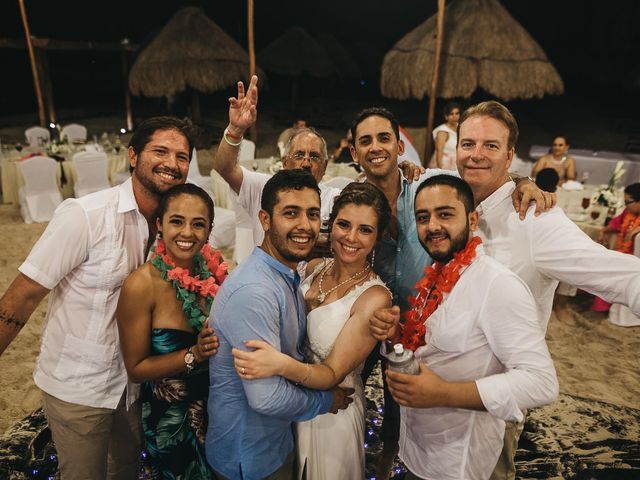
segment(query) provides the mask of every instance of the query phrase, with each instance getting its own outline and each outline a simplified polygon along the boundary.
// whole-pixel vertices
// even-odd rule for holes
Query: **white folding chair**
[[[70,124],[63,127],[62,132],[63,137],[68,139],[68,143],[80,142],[84,142],[87,138],[87,130],[85,126],[77,124]]]
[[[188,174],[187,178],[189,182],[197,185],[207,192],[215,202],[215,194],[213,190],[210,176],[203,176],[200,172],[198,164],[197,153],[195,147],[192,153],[192,157],[189,166]]]
[[[20,187],[18,192],[21,214],[26,223],[50,221],[56,208],[62,201],[62,196],[59,190],[57,182],[59,166],[57,162],[49,157],[36,156],[29,159],[18,162],[17,166],[24,180],[24,186]]]
[[[640,317],[636,316],[628,307],[618,304],[612,304],[609,311],[609,321],[615,325],[624,326],[640,326]],[[634,245],[634,255],[640,258],[640,234],[635,236]]]
[[[254,142],[250,140],[242,139],[241,142],[240,149],[239,147],[238,161],[251,160],[255,159],[255,151],[256,147]]]
[[[235,217],[235,213],[231,210],[220,207],[214,207],[214,226],[209,239],[211,244],[216,248],[234,247],[235,239],[235,228],[236,222]]]
[[[323,182],[323,184],[330,187],[337,188],[341,190],[354,181],[353,179],[346,177],[341,176],[337,176]]]
[[[72,162],[75,168],[76,176],[74,187],[74,193],[76,198],[98,191],[110,188],[107,171],[107,157],[105,153],[101,152],[92,152],[86,151],[77,153],[72,158]]]
[[[39,126],[35,126],[25,130],[25,137],[30,147],[39,147],[50,143],[50,133],[48,129]]]

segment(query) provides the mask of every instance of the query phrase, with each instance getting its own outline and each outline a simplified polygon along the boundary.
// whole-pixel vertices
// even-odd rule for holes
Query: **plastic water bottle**
[[[390,369],[401,373],[416,375],[420,373],[419,363],[411,350],[405,349],[401,343],[393,345],[393,351],[387,357],[388,363]]]

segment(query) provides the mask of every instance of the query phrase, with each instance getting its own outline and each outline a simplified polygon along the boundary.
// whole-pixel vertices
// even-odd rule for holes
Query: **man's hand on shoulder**
[[[405,160],[398,165],[402,171],[404,176],[410,184],[411,182],[417,181],[426,170],[421,166],[409,161]]]
[[[332,404],[329,412],[334,414],[341,410],[346,409],[353,401],[352,395],[354,394],[354,389],[350,388],[334,387],[331,391],[333,396],[332,399]]]
[[[398,326],[400,321],[400,310],[398,306],[394,306],[376,310],[369,321],[369,331],[372,337],[379,341],[392,340],[396,338],[399,332]]]
[[[535,217],[541,213],[549,210],[555,206],[557,202],[557,195],[554,193],[542,191],[536,184],[527,177],[519,177],[511,176],[514,182],[517,186],[512,195],[512,201],[514,208],[519,214],[520,219],[523,220],[531,202],[535,202],[536,206],[535,213]]]

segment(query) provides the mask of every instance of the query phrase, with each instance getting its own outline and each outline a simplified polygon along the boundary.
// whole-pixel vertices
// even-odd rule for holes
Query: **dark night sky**
[[[636,95],[640,86],[640,2],[629,0],[585,0],[580,2],[556,0],[501,0],[503,4],[540,44],[565,81],[566,95],[584,99],[603,99],[611,95]],[[312,33],[329,31],[349,49],[360,66],[373,98],[378,94],[377,84],[382,57],[404,34],[436,12],[436,0],[326,0],[321,2],[256,0],[255,21],[257,52],[289,26],[300,25]],[[125,37],[136,43],[143,42],[165,24],[177,9],[187,4],[202,6],[210,17],[242,45],[246,45],[246,1],[182,1],[172,0],[157,2],[111,0],[107,2],[25,0],[32,33],[36,36],[60,39],[119,41]],[[116,53],[75,52],[51,52],[49,56],[57,108],[74,108],[88,103],[108,105],[121,97],[120,63]],[[0,53],[3,67],[3,88],[0,97],[0,113],[5,114],[29,112],[35,110],[32,80],[26,50],[2,49]],[[17,0],[4,0],[0,6],[0,37],[24,38]],[[630,87],[636,78],[635,91]]]

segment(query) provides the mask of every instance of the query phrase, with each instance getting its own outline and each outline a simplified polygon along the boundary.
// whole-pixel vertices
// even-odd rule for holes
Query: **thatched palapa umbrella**
[[[129,78],[129,86],[133,94],[154,97],[175,95],[189,88],[194,92],[211,93],[235,84],[240,79],[247,79],[249,72],[249,58],[246,51],[209,18],[200,8],[187,7],[177,12],[168,23],[138,56],[131,70]],[[193,116],[198,117],[197,93],[195,95]]]
[[[469,97],[479,87],[502,100],[539,98],[547,94],[561,94],[564,90],[563,81],[540,46],[497,0],[455,0],[447,6],[444,15],[444,34],[442,40],[442,59],[436,96],[444,98]],[[381,93],[388,97],[400,99],[416,98],[420,99],[431,95],[431,82],[436,46],[436,14],[404,36],[384,57],[381,74]]]
[[[325,78],[338,74],[335,65],[321,46],[301,27],[293,26],[258,53],[258,63],[266,70],[279,74],[293,77],[292,90],[292,109],[294,108],[299,76],[306,74],[320,78]]]

